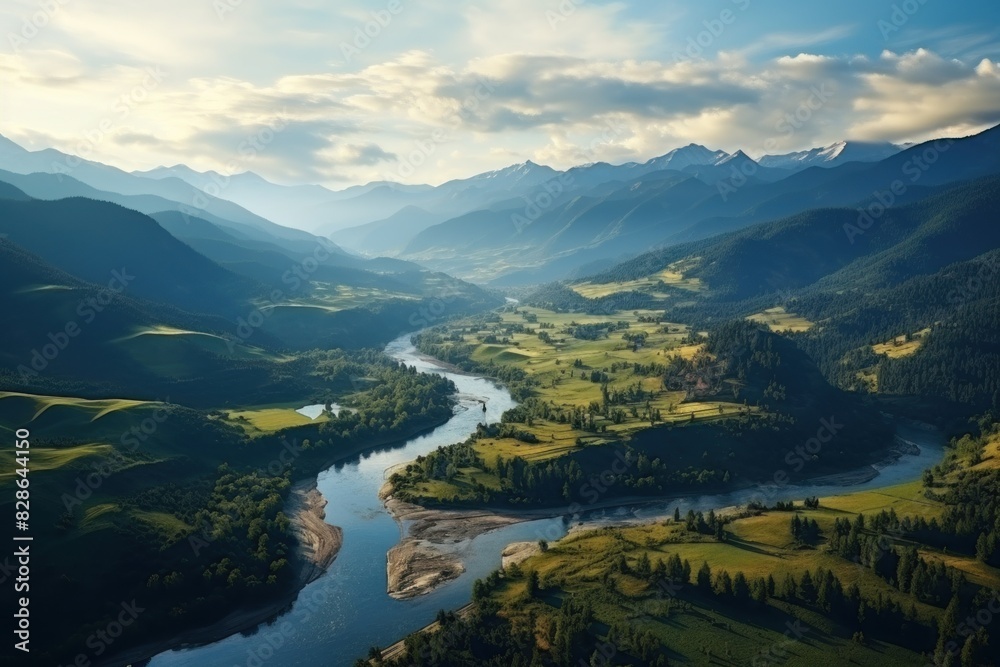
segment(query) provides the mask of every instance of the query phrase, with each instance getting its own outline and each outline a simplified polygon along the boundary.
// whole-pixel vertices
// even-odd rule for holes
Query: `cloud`
[[[860,75],[863,86],[853,101],[854,118],[850,126],[853,135],[861,139],[920,140],[943,134],[956,135],[967,134],[1000,121],[1000,70],[994,62],[986,59],[974,66],[957,61],[945,61],[935,54],[921,50],[908,54],[899,55],[888,52],[881,59],[882,68],[875,68]]]
[[[839,40],[849,37],[857,31],[857,27],[853,25],[840,25],[821,30],[806,32],[779,32],[763,35],[755,39],[752,45],[741,50],[742,54],[747,55],[793,49],[801,49]]]
[[[359,165],[370,166],[385,162],[390,162],[398,159],[398,155],[386,151],[376,144],[370,143],[366,144],[349,144],[338,147],[332,154],[338,164],[347,165]]]
[[[0,73],[25,85],[30,86],[61,88],[80,82],[84,78],[85,68],[81,60],[74,55],[65,51],[52,49],[33,50],[29,56],[25,53],[0,54]]]
[[[923,47],[877,55],[823,53],[809,46],[845,38],[853,27],[839,26],[811,33],[779,32],[761,38],[761,47],[780,54],[763,60],[749,51],[723,51],[704,58],[678,60],[654,49],[658,28],[635,21],[623,3],[582,4],[553,22],[548,14],[560,5],[516,0],[510,6],[430,3],[422,13],[403,11],[352,67],[323,65],[320,58],[294,60],[285,49],[272,59],[268,45],[281,41],[280,28],[297,25],[292,18],[260,14],[264,7],[245,2],[221,24],[206,5],[183,1],[179,7],[200,17],[182,43],[166,44],[181,33],[182,20],[166,10],[154,12],[169,37],[152,36],[142,48],[137,43],[149,30],[136,30],[126,7],[113,0],[125,13],[112,17],[98,9],[67,10],[21,54],[0,54],[0,85],[12,101],[5,110],[5,133],[23,137],[34,131],[57,137],[55,147],[70,151],[107,119],[113,122],[89,157],[135,170],[181,161],[199,169],[252,170],[281,181],[362,182],[391,174],[400,158],[421,151],[427,155],[410,180],[435,183],[529,159],[565,168],[581,162],[645,160],[692,141],[727,150],[785,152],[850,139],[903,141],[970,132],[1000,120],[1000,76],[994,60],[953,58]],[[437,19],[465,32],[439,33],[441,47],[418,49],[396,43],[397,35]],[[132,94],[148,75],[148,66],[173,48],[184,53],[171,63],[161,84],[137,97]],[[212,40],[247,27],[240,40],[261,39],[253,48],[227,52]],[[331,10],[312,0],[299,0],[291,8],[320,22]],[[252,152],[242,148],[269,128],[273,136]],[[342,11],[345,31],[367,15]],[[317,41],[303,34],[302,54],[313,54]],[[95,32],[85,49],[80,42],[87,29]],[[213,62],[211,48],[222,54]]]
[[[150,147],[161,147],[163,143],[162,140],[150,134],[140,132],[122,131],[113,135],[113,141],[122,146],[135,146],[147,148]]]
[[[465,24],[462,34],[466,49],[471,52],[481,52],[483,45],[489,45],[493,55],[512,53],[525,53],[574,55],[591,59],[627,58],[643,54],[659,40],[659,31],[649,21],[628,17],[626,3],[614,2],[601,4],[572,0],[560,2],[529,0],[506,0],[501,3],[466,4],[460,11]]]
[[[344,122],[297,118],[291,114],[280,113],[267,122],[246,122],[242,124],[217,124],[211,129],[197,131],[183,142],[184,146],[198,146],[196,154],[206,161],[217,160],[225,173],[236,173],[248,170],[280,176],[286,180],[309,182],[322,180],[331,175],[328,151],[335,147],[336,136],[353,133],[353,128]],[[188,151],[178,151],[178,157],[192,154]]]

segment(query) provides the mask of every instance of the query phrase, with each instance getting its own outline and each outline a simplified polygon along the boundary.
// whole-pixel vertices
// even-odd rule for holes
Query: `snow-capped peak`
[[[762,166],[797,170],[813,166],[829,167],[853,161],[862,162],[876,162],[887,158],[905,149],[905,146],[899,146],[889,143],[876,143],[849,141],[839,141],[828,146],[778,155],[766,155],[757,160]]]
[[[717,160],[714,164],[716,166],[724,166],[730,164],[738,164],[748,162],[755,162],[748,155],[741,150],[737,150],[735,153],[726,155]]]
[[[662,156],[654,158],[646,162],[646,166],[662,169],[683,170],[685,167],[711,165],[728,156],[724,151],[712,151],[704,146],[692,143],[684,147],[675,149]]]

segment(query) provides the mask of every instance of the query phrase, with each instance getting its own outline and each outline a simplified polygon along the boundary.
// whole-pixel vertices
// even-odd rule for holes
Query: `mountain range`
[[[290,239],[302,239],[295,229],[334,236],[346,246],[367,256],[388,253],[405,256],[405,243],[427,228],[474,211],[499,206],[516,199],[532,198],[540,187],[557,188],[552,179],[560,179],[576,191],[629,183],[641,177],[647,180],[664,171],[688,173],[712,185],[730,176],[733,168],[753,172],[756,180],[773,181],[810,166],[830,167],[850,161],[875,161],[903,148],[895,145],[841,142],[830,147],[781,156],[764,156],[756,163],[740,150],[731,154],[692,143],[641,163],[581,165],[562,172],[530,161],[463,179],[452,180],[435,187],[380,181],[335,191],[319,185],[277,185],[251,172],[228,175],[213,171],[200,172],[182,164],[132,173],[50,149],[28,151],[0,135],[0,169],[22,175],[45,173],[68,177],[101,192],[122,196],[155,196],[172,201],[187,214],[206,219],[219,218],[258,227],[266,227],[274,235]],[[44,198],[45,192],[34,189],[29,195]],[[282,230],[268,225],[270,221],[280,224]]]

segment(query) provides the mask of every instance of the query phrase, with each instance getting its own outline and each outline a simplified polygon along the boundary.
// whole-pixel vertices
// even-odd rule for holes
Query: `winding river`
[[[499,567],[501,550],[510,542],[560,538],[570,526],[561,518],[543,519],[509,526],[457,545],[467,570],[461,577],[422,597],[403,602],[386,595],[386,554],[401,538],[400,527],[385,510],[377,495],[388,468],[468,437],[484,418],[481,401],[485,401],[487,421],[499,421],[502,413],[516,404],[506,389],[482,377],[455,373],[417,353],[406,335],[387,345],[386,353],[424,372],[438,373],[452,380],[459,390],[455,415],[444,425],[399,445],[380,448],[329,468],[318,477],[318,489],[328,501],[325,520],[343,529],[344,545],[327,573],[305,588],[291,608],[270,623],[210,645],[161,653],[150,660],[150,667],[205,666],[239,667],[351,665],[372,646],[384,647],[431,622],[439,609],[456,609],[470,601],[473,582]],[[846,491],[877,488],[919,478],[923,470],[939,461],[943,455],[942,440],[935,432],[900,425],[899,435],[920,447],[921,454],[904,456],[870,481],[847,488],[840,486],[786,486],[768,497],[769,501],[838,494]],[[747,503],[757,492],[745,490],[722,494],[694,496],[633,507],[598,510],[582,517],[589,523],[649,518],[673,513],[673,508],[703,510]]]

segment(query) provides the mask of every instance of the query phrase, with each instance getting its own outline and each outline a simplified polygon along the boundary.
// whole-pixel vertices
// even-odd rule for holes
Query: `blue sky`
[[[785,0],[713,0],[694,2],[601,2],[597,0],[416,1],[200,0],[147,1],[8,0],[0,8],[0,133],[32,148],[54,147],[132,170],[179,163],[226,172],[253,170],[281,183],[318,182],[334,187],[382,179],[437,183],[529,159],[562,168],[583,162],[644,160],[692,142],[732,151],[741,148],[752,155],[795,150],[851,139],[898,142],[970,134],[1000,122],[1000,9],[995,2],[924,0],[808,2]]]

